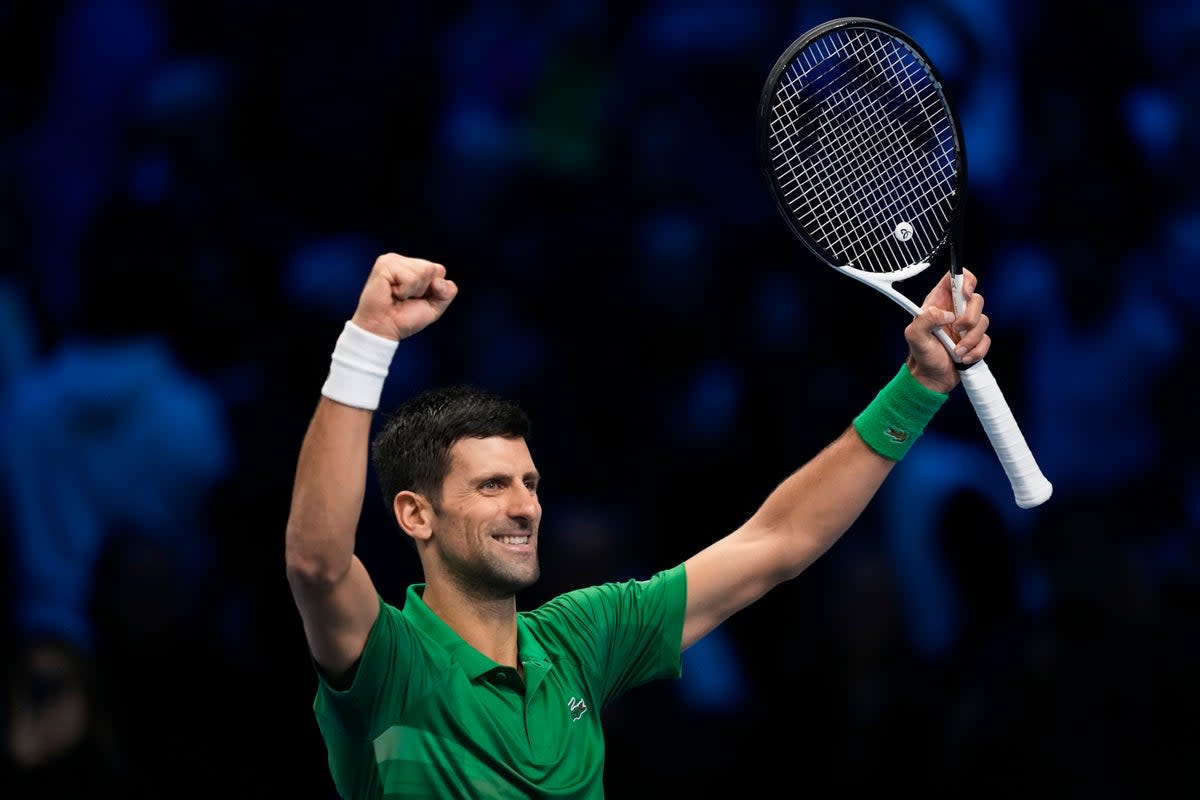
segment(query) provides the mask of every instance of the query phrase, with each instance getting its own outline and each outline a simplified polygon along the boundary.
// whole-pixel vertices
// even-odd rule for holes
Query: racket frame
[[[940,73],[920,45],[897,27],[868,17],[840,17],[815,26],[793,41],[776,60],[764,85],[758,107],[757,144],[759,159],[773,200],[792,233],[822,262],[886,295],[915,317],[921,308],[893,285],[924,272],[948,247],[952,299],[956,316],[965,310],[961,256],[966,194],[966,148],[960,122]],[[779,181],[771,148],[773,119],[781,77],[791,67],[798,54],[834,31],[859,27],[886,34],[910,50],[930,76],[945,109],[955,152],[955,182],[952,212],[943,232],[924,258],[884,273],[865,270],[836,260],[796,220]],[[1041,472],[991,371],[983,360],[965,367],[955,349],[956,343],[944,327],[937,328],[934,332],[957,365],[966,391],[1011,483],[1017,505],[1027,509],[1044,503],[1052,494],[1052,485]]]

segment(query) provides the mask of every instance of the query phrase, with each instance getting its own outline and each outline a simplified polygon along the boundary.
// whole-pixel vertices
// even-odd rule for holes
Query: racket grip
[[[951,294],[954,310],[956,316],[963,314],[965,310],[966,306],[965,298],[963,292],[963,276],[961,272],[951,272]]]
[[[984,361],[980,361],[960,372],[961,379],[978,417],[1010,481],[1017,505],[1022,508],[1032,508],[1046,501],[1051,495],[1053,486],[1041,471],[994,377]]]

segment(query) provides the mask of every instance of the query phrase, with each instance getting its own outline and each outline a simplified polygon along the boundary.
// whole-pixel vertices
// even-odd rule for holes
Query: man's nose
[[[523,485],[519,485],[510,493],[509,504],[509,516],[525,518],[531,520],[537,517],[538,503],[537,494]]]

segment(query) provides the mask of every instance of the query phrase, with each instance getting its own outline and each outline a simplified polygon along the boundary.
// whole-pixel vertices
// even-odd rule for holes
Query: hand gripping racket
[[[955,313],[963,312],[961,250],[963,209],[966,193],[965,147],[959,122],[937,71],[923,50],[905,33],[889,25],[863,17],[843,17],[819,24],[794,41],[777,60],[764,86],[758,110],[758,154],[776,205],[794,234],[823,262],[885,294],[915,316],[920,307],[893,285],[923,272],[937,256],[948,250]],[[1034,507],[1049,499],[1053,487],[1041,472],[989,367],[982,360],[961,370],[962,383],[1010,481],[1018,507]],[[955,359],[953,339],[940,327],[936,333]]]

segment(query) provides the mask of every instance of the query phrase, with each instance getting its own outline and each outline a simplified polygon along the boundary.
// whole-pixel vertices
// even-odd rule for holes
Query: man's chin
[[[512,591],[515,593],[534,586],[540,578],[540,567],[535,567],[531,574],[525,576],[517,577],[512,581]]]

